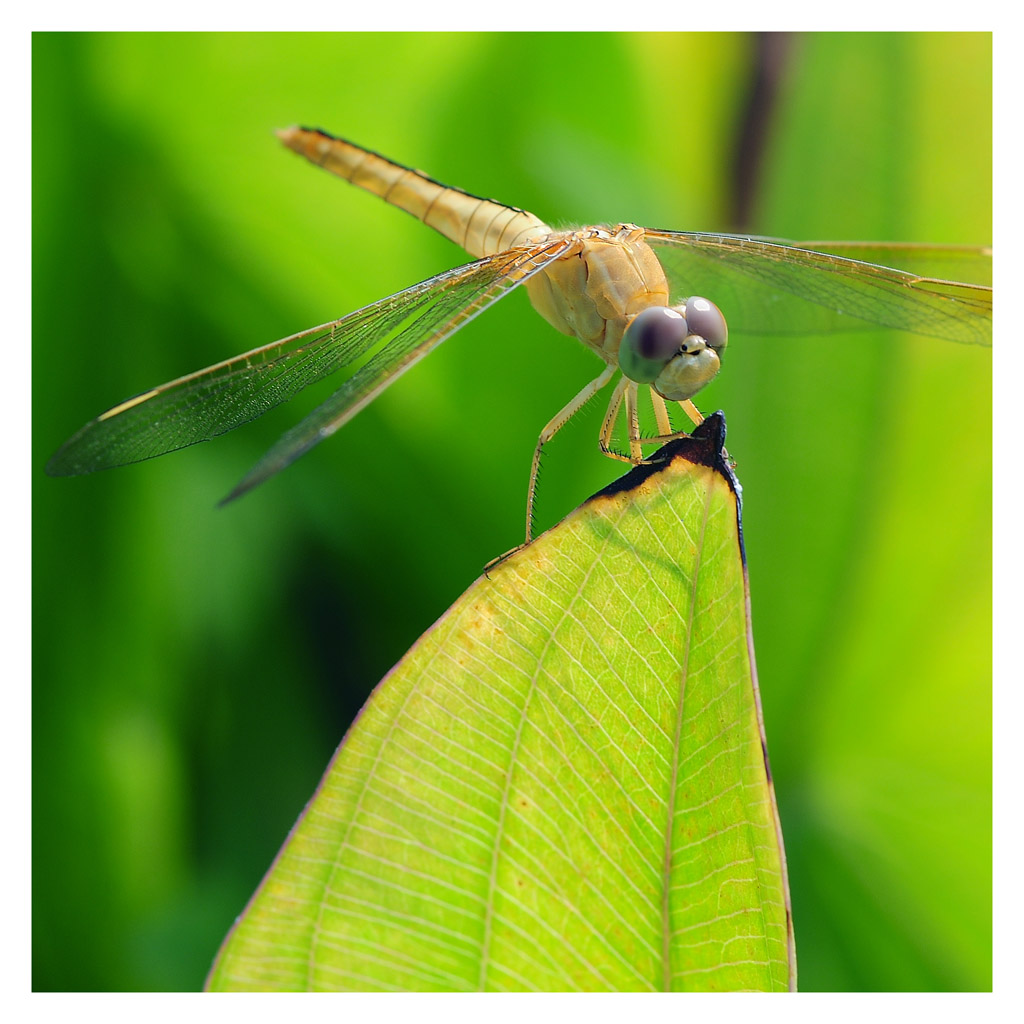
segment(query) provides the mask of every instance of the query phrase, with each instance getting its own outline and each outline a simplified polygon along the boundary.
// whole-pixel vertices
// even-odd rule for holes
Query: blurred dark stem
[[[752,71],[745,104],[740,118],[732,165],[732,208],[730,212],[730,223],[733,230],[744,231],[749,229],[759,186],[764,153],[772,130],[780,85],[787,65],[793,39],[791,33],[756,33],[753,38],[753,52]]]

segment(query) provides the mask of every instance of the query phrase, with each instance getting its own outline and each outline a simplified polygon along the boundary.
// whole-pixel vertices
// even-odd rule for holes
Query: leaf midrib
[[[683,655],[672,757],[672,766],[667,804],[662,907],[662,965],[663,969],[662,990],[666,992],[671,991],[672,976],[671,970],[670,886],[673,864],[673,833],[678,781],[684,706],[690,654],[692,649],[693,629],[697,597],[697,587],[702,564],[706,533],[710,514],[712,491],[709,487],[705,492],[704,509],[700,534],[696,548],[696,560],[692,576],[689,612],[685,632],[685,648]]]

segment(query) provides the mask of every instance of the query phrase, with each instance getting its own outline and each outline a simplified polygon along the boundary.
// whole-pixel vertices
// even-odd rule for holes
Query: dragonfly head
[[[710,300],[695,296],[674,307],[654,306],[643,310],[628,325],[619,348],[619,366],[626,377],[633,381],[652,385],[658,393],[668,400],[681,401],[693,396],[716,376],[721,366],[721,356],[727,344],[728,331],[724,316]]]

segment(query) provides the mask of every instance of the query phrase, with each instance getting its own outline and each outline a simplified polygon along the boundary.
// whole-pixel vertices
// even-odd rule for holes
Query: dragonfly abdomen
[[[411,214],[478,258],[494,254],[549,233],[550,229],[538,218],[524,210],[479,197],[437,181],[420,171],[394,162],[372,151],[318,129],[292,127],[277,133],[285,145],[314,163]]]

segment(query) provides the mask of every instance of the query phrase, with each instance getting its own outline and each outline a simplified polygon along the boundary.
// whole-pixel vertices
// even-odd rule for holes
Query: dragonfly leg
[[[612,394],[600,435],[600,446],[603,453],[610,457],[633,464],[648,461],[642,457],[640,446],[657,444],[661,445],[668,441],[689,437],[688,432],[673,430],[664,399],[651,388],[652,404],[658,428],[658,434],[650,437],[640,437],[636,386],[623,376]],[[614,449],[612,436],[624,397],[626,401],[629,433],[630,454],[626,455]],[[633,387],[632,409],[630,412],[630,391]]]
[[[638,388],[635,382],[630,381],[626,387],[625,395],[628,425],[628,438],[630,453],[630,461],[636,466],[643,461],[643,457],[640,436],[637,396]]]
[[[673,433],[672,427],[665,401],[660,394],[652,386],[649,390],[657,424],[659,435],[666,436]]]
[[[602,388],[609,382],[619,367],[610,363],[599,376],[585,386],[573,399],[550,420],[539,436],[533,457],[528,489],[526,523],[526,544],[532,539],[535,500],[538,474],[542,449],[576,412],[581,408]]]
[[[639,437],[638,440],[641,445],[648,444],[656,444],[660,445],[673,440],[689,437],[688,432],[674,430],[670,420],[667,407],[663,397],[651,386],[650,391],[652,405],[658,429],[658,434],[651,437]],[[643,462],[650,462],[651,458],[645,458]]]
[[[609,457],[623,461],[630,462],[629,457],[615,450],[612,446],[613,442],[612,437],[615,422],[618,416],[625,390],[629,382],[626,377],[622,377],[613,392],[611,397],[599,437],[599,443],[602,453]]]
[[[680,407],[695,426],[699,426],[703,422],[704,418],[695,405],[691,400],[687,399],[679,402]]]

